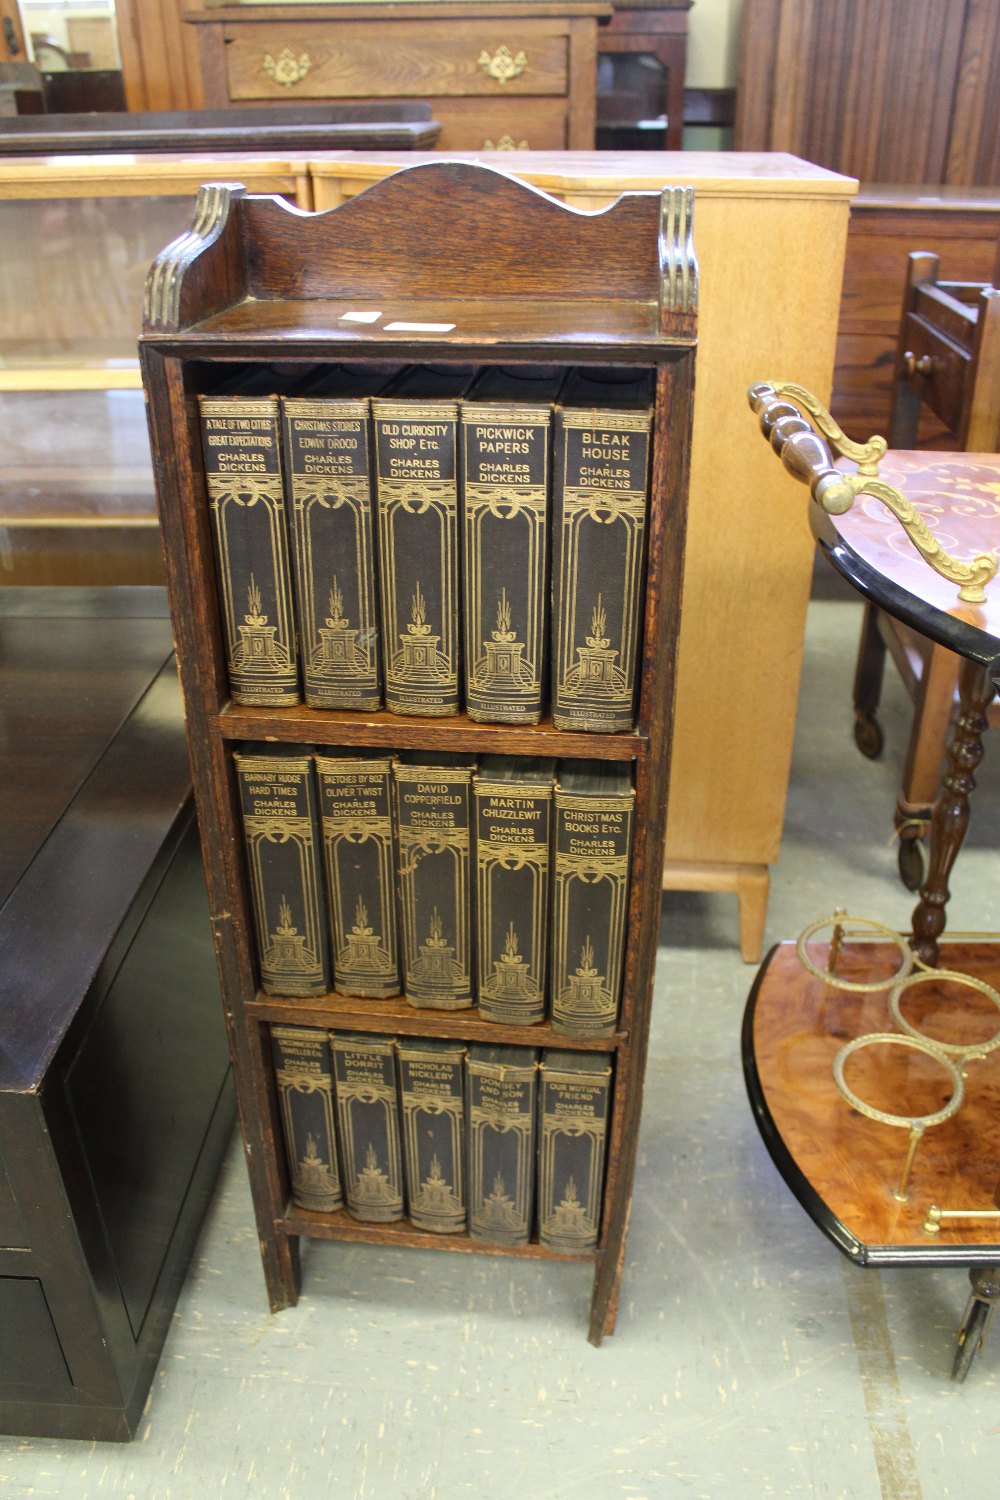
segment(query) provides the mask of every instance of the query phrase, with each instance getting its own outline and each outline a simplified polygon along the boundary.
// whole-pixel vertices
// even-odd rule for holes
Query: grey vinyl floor
[[[966,1301],[967,1277],[962,1269],[863,1270],[851,1265],[814,1227],[774,1170],[746,1105],[739,1054],[740,1019],[754,972],[737,953],[735,897],[679,895],[664,900],[650,1061],[618,1332],[596,1351],[584,1337],[591,1273],[584,1267],[306,1243],[303,1292],[294,1311],[268,1316],[242,1159],[233,1145],[176,1313],[137,1440],[125,1446],[0,1438],[0,1498],[121,1495],[139,1500],[232,1496],[390,1500],[576,1500],[795,1496],[829,1500],[970,1500],[1000,1494],[1000,1333],[961,1387],[949,1382],[954,1336]],[[862,760],[851,739],[850,686],[861,605],[827,587],[812,604],[783,852],[774,872],[767,942],[790,936],[838,903],[904,928],[914,901],[898,882],[889,834],[905,739],[908,704],[895,677],[886,686],[886,757],[877,765]],[[952,881],[951,926],[976,930],[997,927],[1000,765],[986,756],[970,834]]]

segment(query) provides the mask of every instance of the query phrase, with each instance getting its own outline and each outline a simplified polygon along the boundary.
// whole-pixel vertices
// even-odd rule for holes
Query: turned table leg
[[[964,659],[959,676],[960,708],[954,731],[947,750],[948,768],[942,779],[941,792],[935,803],[931,826],[928,872],[912,917],[914,950],[925,963],[936,964],[938,960],[938,940],[945,927],[949,876],[964,839],[969,820],[969,798],[975,786],[974,774],[983,757],[983,737],[988,725],[986,711],[995,691],[988,668]]]

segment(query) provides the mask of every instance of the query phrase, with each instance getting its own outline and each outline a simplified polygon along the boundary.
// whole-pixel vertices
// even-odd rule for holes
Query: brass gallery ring
[[[896,930],[869,918],[853,916],[839,911],[832,916],[817,919],[801,932],[796,943],[796,952],[803,967],[814,976],[835,987],[855,993],[872,993],[897,983],[911,972],[915,957],[905,938]],[[901,965],[896,972],[876,982],[847,980],[828,970],[820,970],[808,955],[808,941],[815,933],[826,927],[841,927],[846,929],[848,923],[865,930],[866,936],[869,932],[886,938],[900,951]],[[847,936],[854,936],[853,930]]]
[[[841,1048],[834,1059],[833,1074],[837,1088],[850,1105],[861,1114],[879,1123],[919,1131],[944,1123],[958,1111],[964,1099],[964,1084],[958,1068],[931,1043],[906,1035],[891,1033],[870,1033],[854,1039]],[[952,1084],[953,1093],[946,1105],[936,1112],[921,1116],[903,1116],[880,1110],[862,1100],[848,1085],[844,1076],[844,1066],[848,1057],[858,1050],[878,1044],[910,1048],[928,1056],[945,1070]]]
[[[990,1038],[981,1043],[965,1044],[950,1043],[929,1037],[903,1016],[901,1002],[904,992],[918,984],[933,980],[952,982],[965,985],[984,995],[1000,1012],[1000,993],[984,981],[972,976],[949,970],[928,970],[910,975],[895,984],[889,995],[888,1004],[891,1015],[900,1028],[910,1036],[927,1042],[938,1051],[970,1061],[984,1057],[1000,1046],[1000,1026]]]

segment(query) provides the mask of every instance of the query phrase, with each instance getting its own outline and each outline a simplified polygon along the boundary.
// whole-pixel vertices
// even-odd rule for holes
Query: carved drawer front
[[[435,107],[435,114],[443,126],[437,148],[444,150],[561,150],[567,147],[567,125],[565,100],[531,99],[486,101],[476,98],[465,100],[451,100]]]
[[[517,20],[488,29],[484,23],[394,23],[390,25],[341,23],[334,27],[250,26],[233,30],[226,49],[230,101],[270,98],[371,98],[534,95],[565,95],[568,85],[567,36],[535,23]]]

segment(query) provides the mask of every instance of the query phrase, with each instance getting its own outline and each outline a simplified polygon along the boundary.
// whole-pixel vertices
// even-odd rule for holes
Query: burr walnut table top
[[[801,964],[793,941],[777,945],[763,964],[748,1003],[743,1028],[743,1061],[752,1107],[767,1146],[786,1182],[821,1229],[857,1264],[940,1263],[962,1265],[1000,1262],[1000,1221],[946,1221],[934,1236],[923,1229],[931,1205],[946,1209],[992,1210],[1000,1148],[1000,1049],[965,1065],[965,1099],[952,1119],[925,1130],[915,1156],[906,1202],[895,1199],[908,1148],[909,1130],[870,1119],[853,1108],[834,1083],[833,1060],[847,1041],[871,1033],[901,1032],[888,1011],[888,988],[869,994],[850,993],[810,974]],[[924,1115],[943,1108],[953,1089],[946,1071],[930,1057],[905,1047],[878,1045],[854,1054],[845,1065],[846,1081],[860,1099],[891,1115]],[[919,984],[902,996],[903,1015],[930,1040],[961,1045],[986,1042],[1000,1027],[1000,1014],[988,998],[965,986],[938,980]],[[1000,987],[1000,940],[943,940],[940,965]],[[898,965],[899,951],[887,942],[847,942],[838,972],[847,978],[888,977]],[[828,946],[810,943],[810,956],[821,971],[828,965]]]

